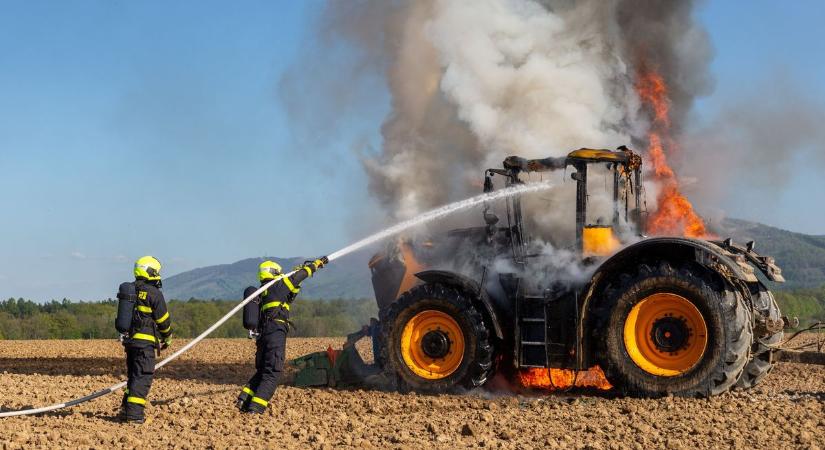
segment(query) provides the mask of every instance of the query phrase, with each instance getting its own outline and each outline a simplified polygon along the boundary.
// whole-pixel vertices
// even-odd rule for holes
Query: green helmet
[[[260,282],[261,281],[274,279],[281,274],[282,270],[281,266],[277,263],[272,261],[265,261],[260,264],[259,269],[258,277]]]
[[[155,258],[151,256],[145,256],[138,259],[135,263],[134,270],[134,274],[136,278],[141,278],[150,281],[156,281],[161,279],[160,270],[161,272],[161,263]]]

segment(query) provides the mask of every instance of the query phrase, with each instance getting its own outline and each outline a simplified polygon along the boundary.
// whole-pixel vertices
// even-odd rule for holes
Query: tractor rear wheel
[[[389,379],[398,379],[400,389],[431,393],[452,392],[481,386],[487,379],[492,369],[493,349],[488,330],[481,315],[467,295],[452,287],[436,283],[417,286],[399,297],[381,316],[383,349],[382,354],[383,367]]]
[[[659,396],[669,394],[688,396],[711,396],[727,391],[739,378],[748,359],[752,336],[750,316],[740,295],[729,289],[707,269],[699,266],[687,265],[675,270],[669,263],[662,263],[657,266],[640,265],[637,272],[618,276],[607,289],[597,316],[601,316],[601,325],[595,330],[600,364],[610,382],[626,392],[646,396]]]
[[[754,341],[751,350],[751,358],[735,386],[739,389],[748,389],[760,383],[773,368],[775,363],[771,356],[773,348],[777,346],[783,339],[785,333],[781,330],[776,332],[764,331],[761,336],[754,336]],[[758,320],[775,322],[781,320],[781,313],[773,295],[766,287],[760,285],[757,292],[753,294],[754,300],[754,314],[761,316]]]

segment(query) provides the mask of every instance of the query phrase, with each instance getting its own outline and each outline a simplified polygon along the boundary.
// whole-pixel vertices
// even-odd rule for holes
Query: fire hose
[[[202,333],[175,352],[161,361],[155,366],[157,370],[175,359],[196,345],[207,336],[224,323],[232,316],[239,311],[249,302],[274,284],[279,279],[274,279],[261,287],[237,305],[225,315]],[[112,386],[95,392],[86,396],[62,403],[36,408],[12,411],[0,412],[0,418],[7,417],[38,414],[68,407],[75,406],[112,393],[125,387],[127,383],[125,380]],[[285,276],[293,275],[294,271]]]
[[[497,191],[483,194],[437,208],[415,218],[407,220],[385,229],[333,253],[327,257],[330,262],[342,256],[411,228],[450,214],[459,210],[466,209],[487,202],[505,198],[514,195],[545,190],[553,186],[549,181],[543,181],[518,185]],[[248,303],[278,281],[277,278],[262,286],[242,301],[216,322],[195,338],[181,348],[158,363],[154,368],[159,369],[174,360],[197,344],[228,320]],[[38,414],[78,405],[112,393],[125,387],[127,382],[123,381],[110,387],[97,391],[86,396],[62,403],[36,408],[0,412],[0,418],[17,416]],[[298,270],[284,275],[290,276]]]

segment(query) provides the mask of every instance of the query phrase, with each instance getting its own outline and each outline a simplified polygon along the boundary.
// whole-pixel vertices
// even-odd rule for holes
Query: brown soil
[[[277,390],[268,412],[262,416],[243,415],[231,406],[239,388],[252,373],[253,341],[209,339],[156,374],[145,425],[122,425],[115,420],[121,395],[113,394],[76,407],[40,416],[0,419],[0,449],[48,447],[75,448],[423,448],[433,446],[440,448],[668,448],[825,448],[825,367],[780,363],[761,386],[746,392],[734,392],[706,400],[678,398],[650,399],[619,398],[592,392],[522,396],[482,391],[465,395],[428,396],[357,390],[305,389],[283,386]],[[0,341],[0,406],[6,410],[63,402],[117,383],[124,375],[122,347],[115,341]],[[289,358],[343,344],[343,338],[295,338],[288,341]]]

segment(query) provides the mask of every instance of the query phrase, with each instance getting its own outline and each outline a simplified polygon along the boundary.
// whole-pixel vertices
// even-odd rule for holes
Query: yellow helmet
[[[161,263],[155,258],[151,256],[145,256],[138,259],[135,263],[134,270],[134,274],[136,278],[142,278],[151,281],[161,280],[160,270],[161,272]]]
[[[277,263],[272,261],[265,261],[260,264],[258,273],[259,281],[270,280],[281,274],[282,270],[281,266]]]

